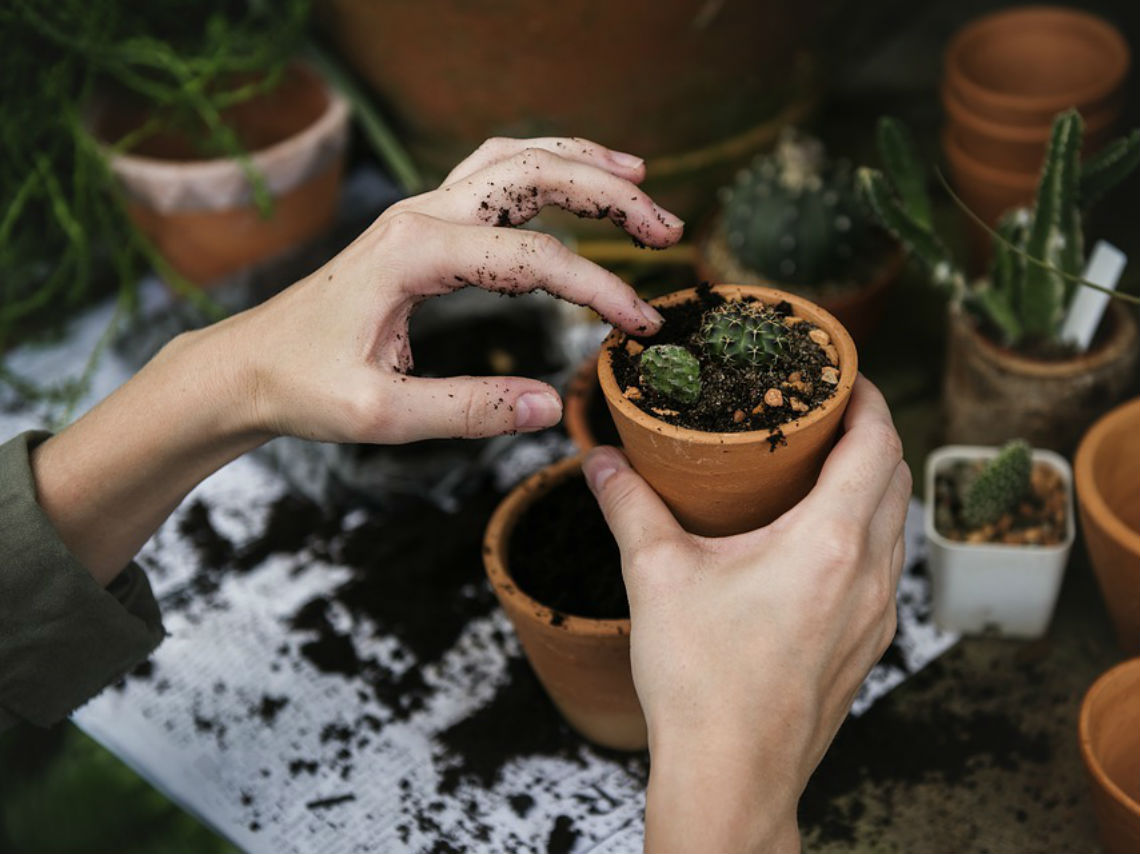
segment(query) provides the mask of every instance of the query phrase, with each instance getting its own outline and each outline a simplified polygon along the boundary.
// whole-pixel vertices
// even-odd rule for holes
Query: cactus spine
[[[859,193],[880,223],[897,237],[930,272],[935,284],[949,289],[954,302],[990,322],[1007,344],[1017,346],[1033,340],[1056,342],[1072,292],[1072,277],[1079,276],[1085,263],[1081,211],[1130,173],[1140,161],[1140,131],[1113,143],[1082,166],[1079,159],[1084,125],[1075,109],[1056,115],[1033,209],[1010,211],[999,224],[990,276],[968,287],[965,273],[936,234],[930,219],[930,205],[906,128],[891,118],[880,118],[878,140],[885,172],[866,168],[858,170],[856,181]]]
[[[780,322],[772,319],[758,303],[729,302],[705,313],[700,330],[700,337],[707,353],[723,362],[758,367],[771,363],[783,352],[786,330]]]
[[[1014,440],[1004,445],[996,457],[987,463],[969,484],[963,497],[962,518],[966,525],[975,529],[995,522],[1005,514],[1014,510],[1029,491],[1032,465],[1031,447],[1023,440]]]
[[[700,368],[697,358],[683,347],[675,345],[655,345],[643,351],[640,361],[640,375],[642,385],[663,396],[684,404],[692,404],[699,399],[701,389]]]

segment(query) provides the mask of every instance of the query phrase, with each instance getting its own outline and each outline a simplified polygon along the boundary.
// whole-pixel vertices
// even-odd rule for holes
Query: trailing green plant
[[[693,404],[699,399],[701,391],[700,367],[697,358],[681,345],[654,345],[643,351],[640,360],[640,379],[644,386],[661,395],[684,404]]]
[[[1089,206],[1128,175],[1140,161],[1140,130],[1135,130],[1081,164],[1083,121],[1075,109],[1056,115],[1033,207],[1012,209],[1003,216],[993,234],[993,259],[987,276],[972,282],[932,226],[925,177],[906,128],[896,120],[884,116],[878,123],[878,145],[885,170],[859,168],[856,180],[860,194],[877,219],[927,268],[935,284],[948,290],[955,303],[986,322],[1004,343],[1016,347],[1060,344],[1059,333],[1076,285],[1098,287],[1080,278],[1085,262],[1082,214]]]
[[[742,266],[775,282],[811,287],[850,280],[851,266],[868,239],[868,222],[857,199],[851,168],[846,161],[828,161],[822,143],[816,139],[791,130],[785,132],[773,153],[757,157],[749,167],[739,172],[733,185],[722,190],[723,217],[720,228],[728,248]]]
[[[1018,439],[1005,444],[996,457],[986,463],[970,481],[962,498],[962,520],[968,526],[974,529],[995,523],[1005,514],[1014,511],[1030,490],[1032,463],[1032,450],[1026,441]]]
[[[786,328],[780,323],[771,319],[760,304],[741,302],[729,302],[706,312],[701,322],[700,337],[705,351],[722,362],[758,367],[771,363],[784,351]]]

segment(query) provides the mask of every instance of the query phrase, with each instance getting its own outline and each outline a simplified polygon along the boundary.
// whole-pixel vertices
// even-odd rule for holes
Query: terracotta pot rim
[[[566,389],[564,402],[565,406],[563,422],[568,434],[581,453],[598,446],[599,443],[590,426],[589,411],[597,385],[597,363],[600,355],[596,352],[583,360],[575,371]]]
[[[866,300],[888,288],[897,277],[906,261],[906,253],[902,246],[892,238],[889,249],[882,257],[868,280],[858,283],[855,287],[839,290],[833,295],[824,296],[817,293],[804,296],[830,314]],[[719,211],[698,230],[694,241],[696,250],[694,265],[699,277],[705,280],[714,281],[724,278],[727,274],[714,265],[707,250],[713,240],[720,239],[719,230],[724,214]],[[757,286],[786,290],[797,286],[773,280],[741,265],[741,269],[757,279]],[[807,286],[802,286],[806,292],[814,289]],[[743,282],[747,286],[753,283]]]
[[[1092,748],[1090,728],[1091,708],[1098,694],[1118,680],[1132,681],[1137,678],[1132,674],[1135,670],[1140,676],[1140,656],[1121,662],[1099,676],[1085,694],[1079,714],[1078,731],[1081,754],[1086,768],[1101,789],[1108,792],[1114,800],[1134,816],[1140,818],[1140,804],[1127,795],[1104,771]]]
[[[248,152],[254,168],[263,169],[265,163],[287,157],[296,149],[308,147],[321,138],[332,134],[335,128],[348,118],[350,111],[348,101],[336,90],[308,63],[299,60],[291,66],[300,71],[323,89],[326,100],[325,108],[316,120],[298,132],[268,146]],[[152,176],[168,175],[172,180],[210,181],[242,170],[242,166],[231,157],[220,157],[183,160],[174,160],[122,152],[112,153],[101,139],[98,144],[111,158],[117,167]]]
[[[752,296],[769,305],[783,301],[790,302],[797,316],[806,316],[818,327],[829,333],[839,353],[840,379],[832,396],[801,418],[790,420],[777,428],[782,435],[789,436],[823,419],[839,405],[846,405],[849,395],[843,392],[853,386],[857,377],[858,367],[856,348],[845,328],[827,311],[803,297],[773,288],[760,286],[719,283],[712,285],[713,292],[730,297]],[[602,391],[610,405],[616,407],[632,421],[646,429],[672,439],[696,445],[716,446],[757,444],[768,440],[774,431],[767,429],[738,432],[708,432],[670,424],[643,411],[624,396],[613,375],[610,351],[626,335],[615,328],[603,341],[598,362],[598,374]],[[652,305],[660,307],[691,301],[696,297],[696,287],[674,292],[651,300]]]
[[[990,361],[1001,365],[1011,372],[1044,378],[1062,378],[1098,368],[1117,359],[1127,350],[1129,341],[1136,336],[1136,324],[1129,311],[1114,300],[1107,309],[1115,314],[1111,335],[1101,346],[1070,359],[1054,361],[1044,361],[1025,356],[994,342],[980,333],[976,323],[964,310],[951,308],[950,315],[951,322],[956,324],[971,338],[971,343],[984,353]]]
[[[1122,422],[1133,420],[1140,421],[1140,397],[1136,397],[1114,408],[1097,420],[1087,431],[1079,444],[1074,462],[1075,484],[1078,498],[1087,513],[1093,516],[1111,538],[1125,547],[1135,556],[1140,557],[1140,533],[1132,529],[1107,502],[1098,487],[1094,472],[1094,462],[1097,451],[1108,434]]]
[[[941,100],[951,122],[961,125],[979,134],[1004,142],[1047,145],[1052,131],[1052,124],[1007,124],[989,119],[970,110],[945,82],[941,88]],[[1082,117],[1085,123],[1084,132],[1086,136],[1102,132],[1111,126],[1116,117],[1116,111],[1108,107],[1090,110],[1087,115],[1082,110]]]
[[[1072,106],[1092,105],[1109,97],[1123,82],[1130,64],[1130,53],[1127,43],[1117,29],[1100,16],[1068,7],[1044,5],[1034,5],[993,12],[975,19],[957,32],[949,42],[944,55],[945,74],[952,86],[959,86],[971,98],[997,109],[1055,113]],[[978,38],[984,37],[996,29],[1027,24],[1030,20],[1040,23],[1056,23],[1058,31],[1066,34],[1079,25],[1086,32],[1098,37],[1114,62],[1112,72],[1086,86],[1066,92],[1049,95],[1018,95],[990,89],[971,78],[963,69],[962,56]]]
[[[942,145],[953,169],[968,173],[970,177],[986,184],[993,184],[1006,189],[1020,192],[1035,191],[1041,174],[1037,171],[1031,172],[1022,172],[994,167],[979,161],[963,150],[955,137],[951,126],[946,126],[941,133]]]
[[[514,487],[496,508],[489,521],[484,535],[483,546],[484,567],[489,581],[499,598],[514,600],[539,621],[549,625],[555,611],[521,590],[509,572],[507,555],[512,533],[519,519],[526,510],[555,486],[580,473],[583,454],[579,453],[546,466]],[[557,630],[582,637],[609,637],[628,636],[630,632],[630,619],[596,619],[558,612],[562,618]]]

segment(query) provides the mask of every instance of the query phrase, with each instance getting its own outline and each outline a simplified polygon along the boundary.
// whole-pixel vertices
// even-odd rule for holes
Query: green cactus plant
[[[720,229],[729,250],[741,266],[771,281],[808,287],[844,281],[867,238],[867,221],[857,198],[851,167],[845,161],[827,161],[821,142],[788,129],[783,135],[773,153],[757,157],[750,167],[739,172],[733,185],[721,190],[723,212]]]
[[[700,367],[697,358],[683,347],[676,345],[654,345],[643,351],[640,361],[640,378],[643,386],[665,397],[683,404],[693,404],[699,399],[701,391]]]
[[[1005,444],[996,457],[989,461],[971,480],[963,496],[961,517],[964,523],[972,529],[995,523],[1005,514],[1014,510],[1029,492],[1032,466],[1032,454],[1030,446],[1023,440],[1018,439]]]
[[[757,367],[772,363],[783,351],[787,329],[778,321],[773,320],[759,303],[729,302],[708,311],[704,315],[700,330],[700,338],[705,351],[715,358],[727,363]]]
[[[1081,212],[1125,177],[1140,163],[1140,129],[1113,143],[1083,164],[1079,160],[1084,125],[1078,112],[1069,110],[1055,117],[1033,209],[1013,209],[1003,217],[995,231],[993,261],[988,276],[971,283],[933,227],[924,176],[905,127],[891,117],[879,119],[878,144],[885,171],[861,167],[855,179],[860,195],[877,219],[927,268],[935,285],[948,289],[954,302],[989,323],[1006,345],[1017,347],[1039,342],[1057,344],[1066,310],[1085,263]]]

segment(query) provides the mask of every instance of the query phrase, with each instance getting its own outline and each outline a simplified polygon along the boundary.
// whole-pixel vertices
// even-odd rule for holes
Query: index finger
[[[631,154],[613,150],[589,140],[577,137],[564,138],[560,137],[520,138],[493,137],[487,140],[474,152],[454,168],[440,186],[446,186],[468,177],[483,169],[528,149],[543,149],[567,159],[591,164],[635,183],[640,183],[645,177],[644,159]]]
[[[860,373],[856,381],[844,419],[844,434],[826,460],[816,484],[803,502],[833,517],[842,516],[861,526],[869,526],[892,481],[896,470],[903,457],[901,441],[895,428],[886,402],[879,390]]]

